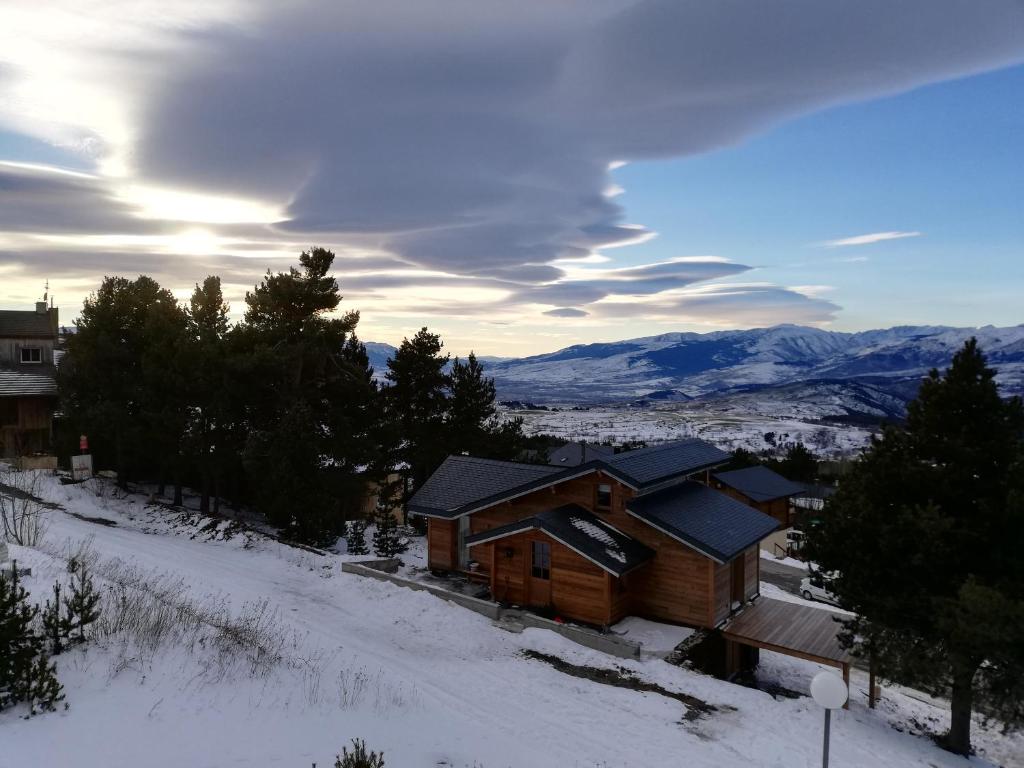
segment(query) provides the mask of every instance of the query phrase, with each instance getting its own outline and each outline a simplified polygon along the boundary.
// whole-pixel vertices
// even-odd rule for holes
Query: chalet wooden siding
[[[432,518],[428,518],[428,567],[435,570],[455,570],[458,565],[458,555],[457,551],[458,537],[458,520],[451,521]]]
[[[470,558],[478,563],[478,571],[491,575],[492,595],[497,601],[527,605],[531,603],[530,541],[549,540],[552,550],[550,606],[565,617],[598,625],[613,623],[627,615],[692,626],[717,626],[730,616],[735,595],[742,602],[759,594],[758,545],[752,546],[738,556],[740,562],[718,563],[625,511],[635,492],[631,488],[599,472],[540,489],[467,516],[469,533],[476,534],[513,523],[565,504],[578,504],[622,533],[655,551],[653,559],[620,580],[538,530],[509,535],[492,543],[482,543],[470,548]],[[458,570],[458,520],[429,519],[429,567],[439,570]],[[608,507],[597,507],[597,485],[611,485],[611,501]],[[734,591],[734,578],[740,579]]]
[[[776,519],[784,527],[791,527],[790,500],[785,497],[765,502],[758,502],[754,501],[744,494],[721,483],[717,483],[715,489]]]
[[[489,530],[499,526],[518,521],[554,507],[570,503],[576,503],[590,510],[594,509],[597,482],[592,476],[571,480],[549,488],[544,488],[523,496],[470,515],[469,531],[474,534]],[[487,572],[490,566],[488,558],[483,557],[477,552],[471,556],[480,564],[480,571]],[[457,526],[451,535],[455,536],[457,545]]]
[[[744,555],[745,561],[745,599],[749,600],[755,597],[759,594],[759,565],[760,561],[759,550],[759,546],[755,546],[745,551]]]
[[[606,625],[627,616],[628,605],[613,583],[617,580],[605,571],[554,539],[539,531],[528,531],[475,547],[475,555],[481,561],[492,561],[491,588],[493,597],[500,602],[524,605],[549,610],[568,619],[596,625]],[[551,560],[548,580],[535,578],[532,572],[532,551],[534,542],[540,542],[550,546]]]

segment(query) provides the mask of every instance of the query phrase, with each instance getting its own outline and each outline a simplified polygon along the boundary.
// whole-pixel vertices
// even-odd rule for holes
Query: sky
[[[823,3],[818,0],[573,0],[494,3],[477,0],[251,1],[141,0],[5,0],[0,11],[0,309],[29,308],[48,284],[66,322],[105,275],[150,274],[184,300],[207,274],[219,274],[236,318],[244,312],[244,295],[267,270],[284,270],[313,244],[332,248],[344,308],[361,310],[360,338],[395,343],[426,324],[457,354],[527,355],[574,344],[688,330],[704,331],[795,323],[843,331],[903,325],[1017,325],[1024,316],[1024,4],[1018,0],[924,0]]]

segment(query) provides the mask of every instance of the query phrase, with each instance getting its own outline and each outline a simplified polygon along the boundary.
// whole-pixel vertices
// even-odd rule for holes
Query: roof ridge
[[[521,462],[509,460],[496,459],[460,454],[449,454],[445,460],[452,459],[456,459],[460,461],[469,461],[492,464],[499,464],[511,466],[534,468],[540,469],[546,471],[560,471],[565,468],[552,466],[544,464],[535,464],[527,462]]]

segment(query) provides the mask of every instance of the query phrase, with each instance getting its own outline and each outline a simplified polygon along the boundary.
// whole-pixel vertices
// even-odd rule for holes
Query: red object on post
[[[88,451],[88,437],[84,434],[80,436],[80,451]]]

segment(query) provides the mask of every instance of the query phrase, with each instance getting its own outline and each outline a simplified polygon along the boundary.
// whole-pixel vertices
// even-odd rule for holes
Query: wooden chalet
[[[428,519],[428,566],[435,571],[457,571],[486,581],[495,601],[530,607],[591,625],[608,626],[629,615],[699,628],[720,630],[724,657],[712,666],[726,676],[757,665],[759,650],[766,649],[839,667],[848,680],[851,657],[839,644],[837,616],[821,609],[760,597],[760,542],[781,527],[770,502],[784,498],[794,485],[772,472],[772,489],[757,493],[758,484],[745,482],[743,494],[719,477],[738,485],[733,473],[711,474],[732,456],[703,441],[690,439],[643,449],[599,456],[570,467],[516,463],[451,455],[411,498],[407,511]],[[761,473],[751,473],[742,480],[765,478]]]
[[[35,311],[0,311],[0,459],[40,453],[49,450],[52,440],[53,415],[57,401],[54,350],[58,336],[58,310],[49,306],[45,301],[37,303]]]
[[[451,455],[410,500],[408,511],[428,518],[428,566],[437,571],[464,571],[488,581],[494,600],[542,609],[588,624],[608,625],[630,615],[698,627],[716,627],[759,592],[758,542],[778,527],[778,521],[708,486],[711,469],[729,460],[730,455],[701,440],[691,439],[593,459],[569,468],[524,464]]]
[[[765,466],[755,466],[742,469],[712,474],[712,484],[716,489],[775,518],[783,528],[792,526],[793,513],[792,498],[805,493],[807,488],[802,484],[791,481]]]

